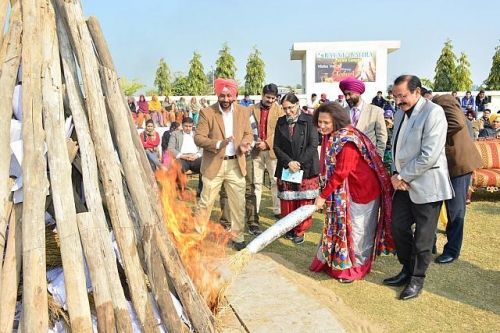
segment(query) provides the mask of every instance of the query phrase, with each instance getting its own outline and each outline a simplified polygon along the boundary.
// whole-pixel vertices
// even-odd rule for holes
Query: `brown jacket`
[[[266,130],[267,137],[265,141],[269,149],[270,159],[276,159],[276,156],[273,147],[276,125],[279,117],[283,116],[284,112],[280,105],[276,103],[273,103],[268,114]],[[250,107],[255,117],[258,127],[260,123],[261,109],[261,103],[257,103],[259,104],[251,105]]]
[[[451,178],[467,174],[482,166],[481,157],[475,146],[475,145],[468,132],[465,116],[460,106],[456,100],[452,95],[447,94],[434,97],[432,101],[443,108],[448,123],[447,136],[445,148],[449,171]]]
[[[196,130],[194,140],[196,145],[203,149],[203,153],[201,167],[201,174],[208,179],[213,179],[219,171],[225,155],[225,147],[221,149],[216,148],[217,142],[225,139],[225,131],[223,119],[218,102],[200,111],[199,121]],[[252,143],[253,139],[250,123],[248,109],[233,102],[233,131],[234,143],[238,162],[243,176],[246,176],[246,162],[245,155],[240,151],[239,146],[242,142]]]

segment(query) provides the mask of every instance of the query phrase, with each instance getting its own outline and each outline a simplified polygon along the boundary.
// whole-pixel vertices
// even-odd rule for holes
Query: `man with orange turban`
[[[199,223],[208,223],[214,202],[218,195],[223,183],[227,194],[230,215],[232,239],[234,248],[241,251],[246,246],[243,233],[245,224],[244,219],[245,215],[246,159],[245,155],[251,148],[253,136],[247,109],[234,102],[237,96],[237,82],[233,80],[220,78],[215,80],[214,85],[215,91],[218,97],[218,102],[200,111],[199,121],[194,139],[197,146],[203,148],[203,153],[201,167],[201,173],[203,177],[203,186],[198,207]]]
[[[381,108],[371,104],[366,103],[360,96],[365,92],[365,86],[364,82],[353,77],[350,77],[343,80],[339,83],[339,88],[343,93],[347,102],[352,125],[358,129],[366,135],[376,147],[379,155],[383,157],[386,145],[388,135],[383,114],[385,113]]]

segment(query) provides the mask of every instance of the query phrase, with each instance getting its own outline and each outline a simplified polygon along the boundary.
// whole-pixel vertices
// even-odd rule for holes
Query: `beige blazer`
[[[361,110],[359,119],[356,128],[363,132],[372,142],[375,145],[380,156],[383,156],[386,146],[388,136],[387,134],[387,130],[383,114],[384,113],[381,108],[363,101],[363,106]]]
[[[219,109],[219,104],[217,103],[200,111],[199,121],[196,130],[194,140],[196,145],[203,149],[201,168],[201,174],[208,179],[214,178],[220,170],[225,154],[225,148],[217,149],[216,146],[217,142],[225,139],[225,129],[221,111]],[[246,159],[244,154],[240,151],[239,147],[242,142],[252,143],[253,139],[249,117],[249,109],[233,102],[233,134],[237,157],[238,162],[242,175],[246,176]]]
[[[267,132],[267,137],[265,141],[269,148],[270,159],[277,159],[273,148],[275,131],[278,118],[284,115],[284,112],[280,105],[276,103],[273,103],[268,114],[266,130]],[[250,107],[255,117],[258,127],[260,123],[261,111],[261,103],[257,103],[259,104],[251,105]]]

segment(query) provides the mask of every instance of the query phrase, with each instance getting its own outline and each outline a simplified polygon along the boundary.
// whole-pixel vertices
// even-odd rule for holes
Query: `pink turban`
[[[231,93],[232,97],[236,98],[237,96],[238,88],[238,84],[235,80],[219,78],[214,81],[214,88],[216,95],[218,95],[225,89],[226,89]]]
[[[355,77],[350,77],[343,80],[339,83],[339,88],[343,91],[341,92],[349,91],[357,93],[361,95],[365,92],[365,84],[360,80],[353,78]]]

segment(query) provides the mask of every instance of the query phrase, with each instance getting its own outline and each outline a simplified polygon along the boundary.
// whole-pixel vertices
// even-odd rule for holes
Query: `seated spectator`
[[[209,106],[209,105],[206,100],[205,98],[201,98],[200,101],[200,105],[202,110],[203,109]]]
[[[452,91],[452,96],[456,99],[459,104],[461,104],[460,98],[457,96],[457,92],[456,91]]]
[[[146,129],[140,134],[140,138],[147,156],[149,162],[154,172],[158,168],[163,168],[162,164],[160,163],[159,154],[160,137],[158,133],[155,129],[154,123],[152,119],[148,119],[146,122]]]
[[[483,124],[483,128],[491,128],[492,126],[491,121],[490,123],[491,110],[489,109],[485,109],[481,118],[481,120]]]
[[[137,126],[138,128],[142,128],[144,121],[144,120],[148,120],[150,119],[149,112],[149,105],[147,101],[146,100],[144,95],[140,95],[138,106]]]
[[[461,106],[463,110],[467,110],[469,108],[467,107],[472,107],[474,111],[475,107],[475,103],[474,98],[469,90],[468,92],[467,90],[466,94],[467,95],[463,97],[461,102]]]
[[[173,122],[175,122],[175,115],[176,105],[174,101],[168,96],[166,96],[162,104],[162,110],[163,126],[166,127],[170,127]]]
[[[482,138],[495,138],[499,139],[500,137],[500,114],[495,114],[491,116],[490,115],[490,119],[491,127],[486,127],[482,129],[479,133],[479,137]]]
[[[137,126],[137,114],[138,112],[135,99],[133,96],[129,96],[127,100],[129,109],[131,113],[132,118],[135,125],[136,124]]]
[[[158,97],[155,93],[154,95],[153,93],[151,101],[149,103],[149,110],[151,119],[154,121],[155,126],[162,126],[163,124],[163,117],[161,111],[162,107],[160,101],[159,103]]]
[[[384,99],[382,95],[382,91],[378,91],[376,96],[372,99],[372,104],[377,106],[383,109],[384,109],[385,104],[387,103],[385,99]]]
[[[483,129],[483,124],[481,120],[476,119],[476,114],[473,110],[469,109],[466,113],[466,117],[471,126],[474,140],[475,139],[477,139],[479,134],[480,130]]]
[[[348,105],[345,99],[343,94],[339,94],[341,95],[338,95],[338,99],[335,101],[338,103],[344,108],[346,108]]]
[[[250,99],[249,94],[245,94],[243,99],[241,100],[239,104],[244,106],[247,107],[253,104],[253,101]]]
[[[191,99],[188,107],[189,111],[189,117],[193,119],[194,123],[194,128],[197,125],[199,117],[199,113],[201,109],[201,105],[198,102],[196,98],[196,97],[193,96]]]
[[[480,90],[479,94],[477,95],[475,100],[476,110],[479,112],[484,112],[484,111],[486,108],[486,104],[488,103],[488,99],[485,95],[485,91],[484,90]]]
[[[326,93],[322,93],[320,97],[319,104],[320,104],[324,103],[329,102],[329,98],[328,100],[327,95]]]
[[[168,150],[176,160],[180,163],[183,172],[191,171],[194,173],[200,173],[202,154],[202,150],[194,143],[194,134],[193,129],[194,123],[193,118],[187,117],[183,119],[182,130],[172,132],[170,138],[168,145]],[[202,188],[202,180],[200,174],[198,185],[197,195],[200,195]]]
[[[395,109],[395,101],[393,95],[392,90],[388,90],[388,94],[386,98],[386,100],[391,107],[394,112]]]
[[[176,109],[177,107],[176,114],[176,122],[182,124],[182,120],[184,117],[188,117],[188,106],[186,102],[184,97],[181,97],[177,103],[176,104]]]
[[[169,154],[165,154],[168,148],[169,141],[172,133],[178,129],[179,128],[179,124],[175,121],[171,123],[169,129],[163,133],[161,144],[163,160],[164,161],[166,155],[168,155]],[[165,163],[164,163],[164,165],[168,165]]]

